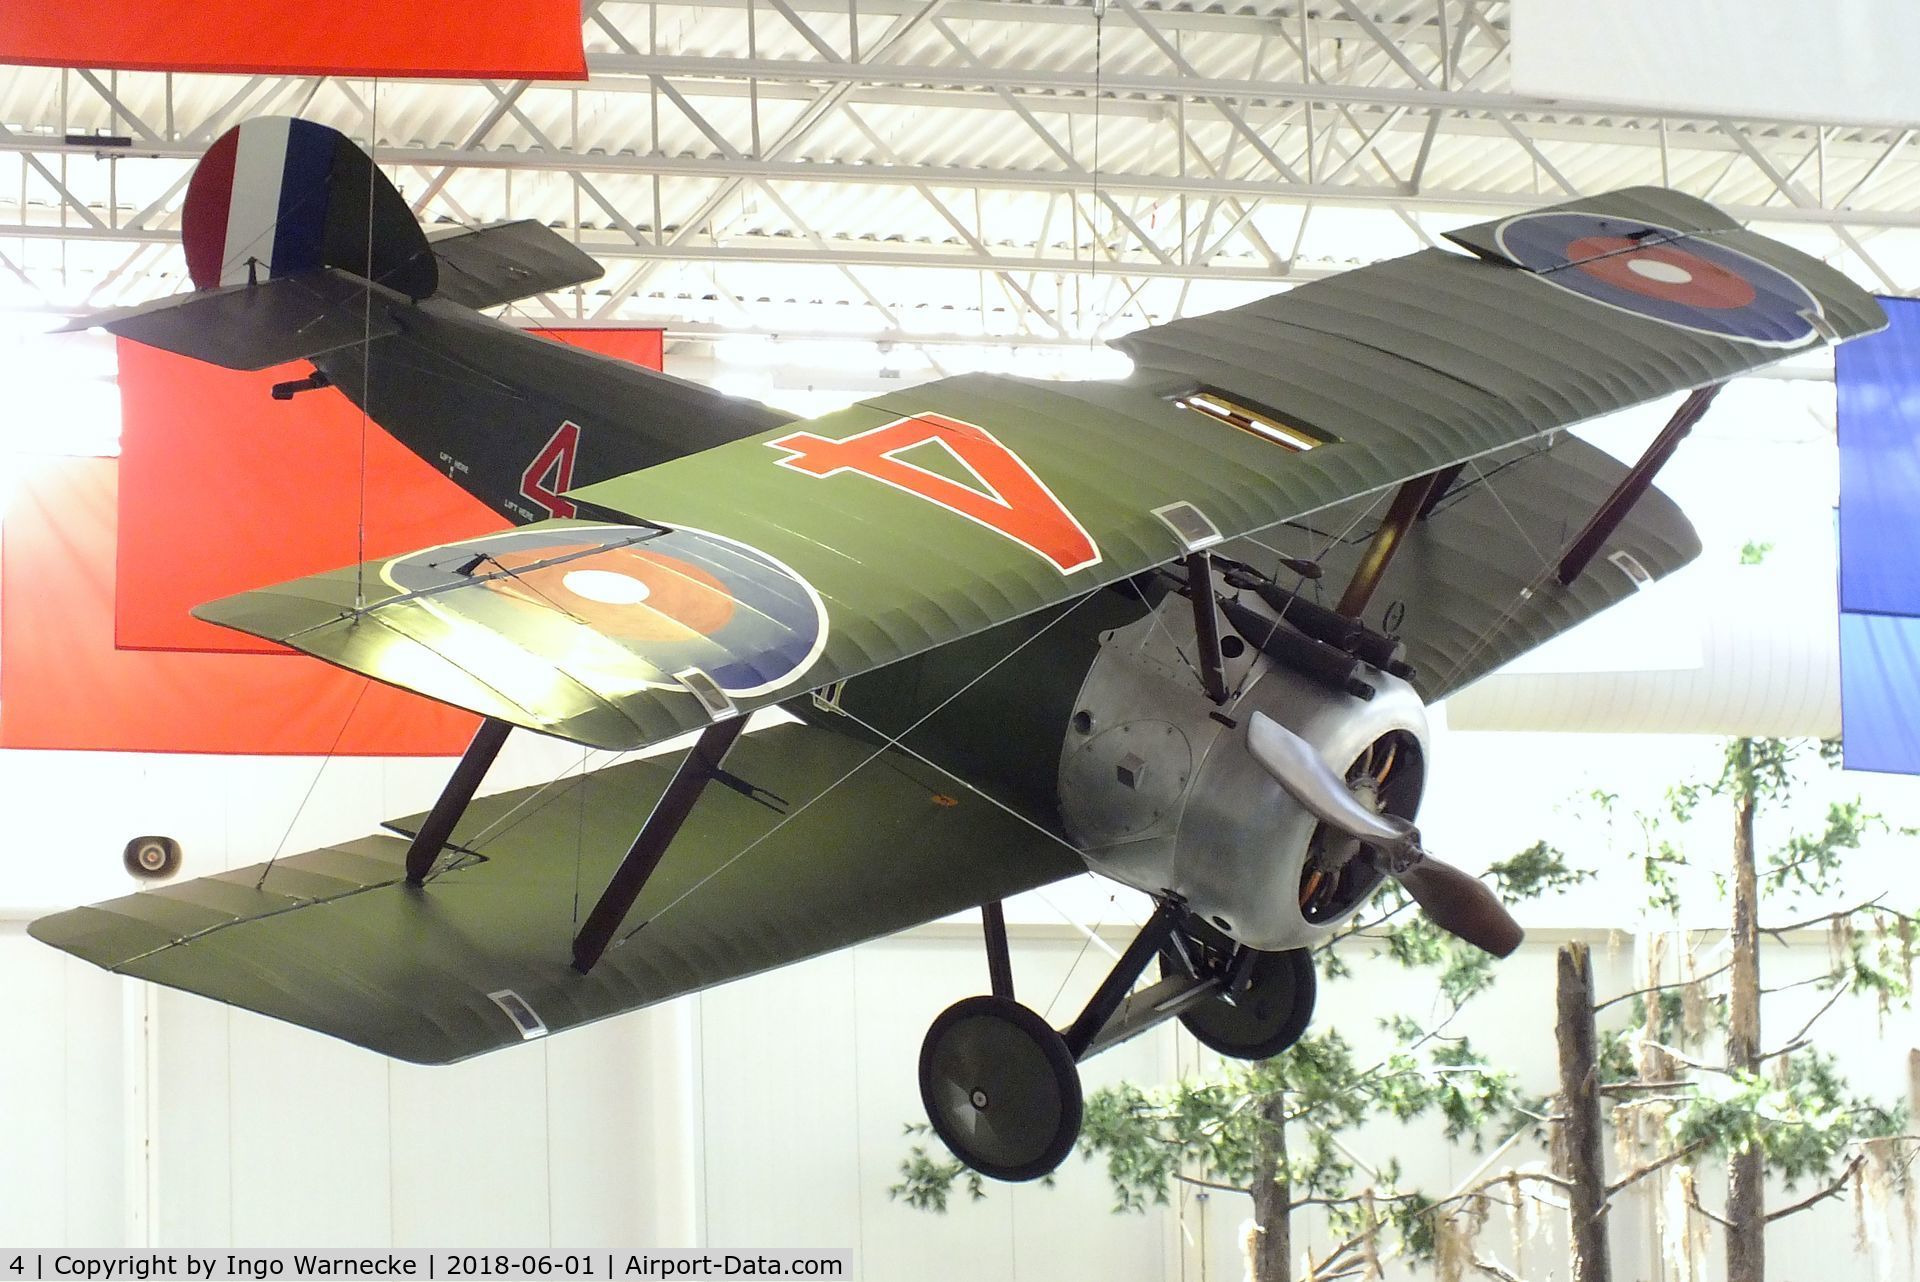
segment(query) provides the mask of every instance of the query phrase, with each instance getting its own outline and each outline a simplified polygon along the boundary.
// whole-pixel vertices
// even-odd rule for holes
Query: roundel
[[[1819,301],[1793,277],[1763,261],[1706,237],[1688,237],[1675,229],[1635,220],[1570,211],[1549,211],[1516,217],[1502,224],[1497,233],[1498,245],[1508,257],[1550,283],[1598,302],[1687,330],[1767,346],[1796,346],[1818,336]]]
[[[383,578],[401,592],[418,593],[438,612],[462,617],[568,666],[590,667],[597,677],[654,688],[681,689],[671,675],[698,668],[729,696],[748,696],[785,686],[810,667],[825,645],[828,618],[818,594],[801,576],[771,556],[728,538],[682,527],[657,533],[620,525],[517,529],[393,559],[383,567]],[[585,626],[623,652],[631,667],[611,671],[605,649],[552,634],[555,617]],[[479,592],[445,591],[460,584],[459,574],[472,579]]]

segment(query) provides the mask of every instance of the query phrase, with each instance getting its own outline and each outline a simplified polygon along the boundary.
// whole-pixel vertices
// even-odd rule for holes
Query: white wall
[[[942,1006],[985,985],[976,934],[960,925],[928,928],[446,1070],[404,1066],[267,1019],[106,976],[5,931],[0,937],[9,1027],[20,1031],[0,1065],[0,1241],[54,1245],[620,1245],[817,1246],[855,1250],[864,1278],[1236,1280],[1243,1197],[1184,1194],[1167,1210],[1116,1217],[1102,1172],[1073,1156],[1054,1186],[994,1187],[984,1203],[958,1198],[946,1217],[916,1212],[886,1197],[908,1143],[901,1126],[920,1117],[913,1068],[924,1026]],[[1547,930],[1502,968],[1496,991],[1459,1028],[1542,1093],[1552,1088],[1552,955],[1563,932]],[[1016,979],[1024,998],[1066,1020],[1107,965],[1068,928],[1016,926]],[[1375,1020],[1392,1009],[1420,1011],[1431,995],[1388,964],[1365,964],[1322,990],[1320,1026],[1337,1025],[1364,1054],[1385,1049]],[[1867,1003],[1841,1004],[1831,1039],[1859,1084],[1902,1099],[1906,1056],[1920,1030],[1909,1014],[1880,1023]],[[1480,1166],[1480,1155],[1440,1143],[1435,1126],[1374,1125],[1352,1140],[1356,1155],[1375,1163],[1397,1156],[1411,1182],[1446,1193]],[[1805,1277],[1852,1257],[1851,1211],[1837,1201],[1771,1233],[1776,1277]],[[1163,1080],[1205,1058],[1184,1035],[1161,1031],[1090,1062],[1087,1082]],[[1614,1220],[1620,1276],[1650,1276],[1644,1203],[1626,1197]],[[1633,946],[1596,942],[1594,959],[1603,993],[1637,985]],[[1766,964],[1779,980],[1824,963],[1825,948],[1804,938],[1769,950]],[[134,1113],[121,1069],[146,1055],[153,1107]],[[1526,1277],[1547,1276],[1561,1248],[1556,1231],[1528,1245]],[[1515,1265],[1499,1213],[1485,1237],[1496,1259]],[[1298,1246],[1324,1252],[1329,1235],[1307,1219]],[[1782,1003],[1767,1012],[1775,1033],[1790,1031],[1799,1018]],[[1544,1159],[1528,1141],[1509,1160]]]

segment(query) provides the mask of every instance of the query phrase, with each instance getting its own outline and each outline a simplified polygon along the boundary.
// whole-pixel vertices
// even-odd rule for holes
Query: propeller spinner
[[[1521,927],[1490,889],[1476,877],[1431,856],[1420,847],[1417,828],[1405,818],[1377,811],[1364,802],[1311,744],[1262,711],[1254,711],[1248,726],[1248,745],[1252,756],[1298,803],[1317,818],[1364,844],[1379,871],[1395,878],[1436,925],[1496,957],[1507,957],[1525,937]]]

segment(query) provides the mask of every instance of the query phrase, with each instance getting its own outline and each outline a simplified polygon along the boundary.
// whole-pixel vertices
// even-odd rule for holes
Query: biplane
[[[972,374],[886,394],[808,421],[526,335],[478,310],[595,278],[596,263],[547,227],[521,222],[430,237],[366,153],[314,122],[261,118],[223,136],[194,171],[182,225],[193,293],[85,322],[231,369],[310,363],[277,397],[329,384],[516,526],[215,601],[196,614],[484,718],[434,807],[362,839],[46,917],[31,933],[99,966],[293,1022],[403,1060],[445,1064],[970,909],[982,910],[988,990],[943,1012],[925,1037],[918,1073],[932,1126],[963,1161],[991,1177],[1033,1179],[1063,1160],[1080,1126],[1079,1060],[1171,1018],[1224,1056],[1269,1057],[1301,1036],[1315,1003],[1310,953],[1391,878],[1445,930],[1503,956],[1522,932],[1483,881],[1423,851],[1415,821],[1428,769],[1427,706],[1688,562],[1699,542],[1652,477],[1729,377],[1882,327],[1880,307],[1838,272],[1678,192],[1636,187],[1466,227],[1431,249],[1116,340],[1137,368],[1124,381],[1057,383]],[[1075,1019],[1057,1030],[1017,999],[1001,901],[1088,868],[1148,894],[1156,907]],[[489,766],[515,727],[626,755],[692,734],[692,745],[500,795],[478,795]],[[1611,410],[1689,392],[1641,460],[1626,466],[1565,430]],[[750,715],[777,706],[789,719],[743,736]]]

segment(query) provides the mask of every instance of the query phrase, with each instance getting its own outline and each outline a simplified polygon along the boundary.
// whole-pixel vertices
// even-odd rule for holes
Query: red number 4
[[[521,479],[523,496],[545,508],[555,517],[570,518],[576,516],[577,506],[562,495],[572,486],[580,427],[568,420],[560,426],[525,470]]]
[[[924,412],[838,441],[799,431],[768,443],[791,452],[779,464],[817,478],[852,471],[916,496],[989,528],[1049,560],[1063,575],[1097,564],[1102,559],[1093,538],[1025,462],[984,428],[934,413]],[[904,452],[920,445],[942,446],[980,483],[977,489],[898,457]]]

